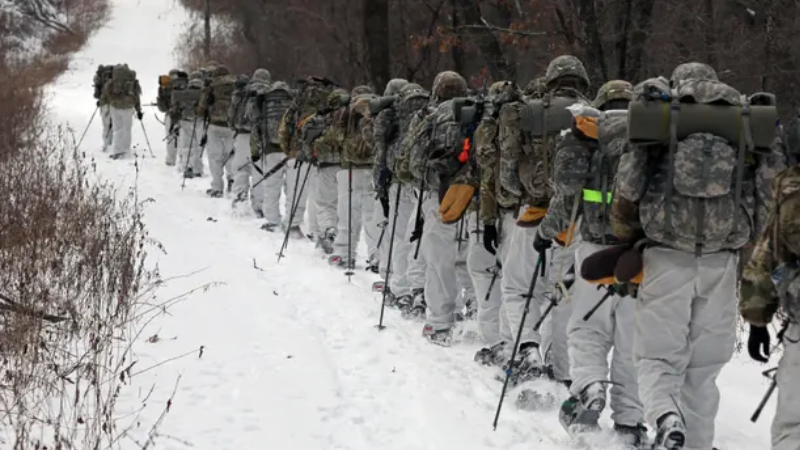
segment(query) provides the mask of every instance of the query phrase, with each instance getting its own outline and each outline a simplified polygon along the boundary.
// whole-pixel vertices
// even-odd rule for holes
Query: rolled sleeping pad
[[[374,98],[369,101],[369,106],[370,112],[373,116],[379,114],[382,110],[386,109],[394,104],[397,99],[397,96],[385,96],[381,97]]]
[[[742,106],[688,103],[682,103],[678,115],[678,125],[677,129],[678,139],[682,139],[694,133],[709,133],[722,137],[737,147],[742,136]],[[671,103],[659,101],[637,101],[629,103],[628,126],[628,138],[632,144],[643,144],[670,143],[670,113]],[[753,145],[758,148],[770,148],[775,138],[778,114],[775,106],[762,106],[750,105],[750,126]]]
[[[454,120],[458,123],[463,123],[464,117],[464,110],[467,108],[475,108],[476,102],[473,98],[467,97],[456,97],[451,100],[453,109],[453,116]]]
[[[577,103],[577,99],[569,97],[554,97],[547,100],[538,99],[527,101],[521,111],[521,127],[524,132],[536,137],[543,137],[546,135],[554,135],[572,127],[573,116],[572,112],[567,108],[573,104]],[[547,129],[545,131],[545,113],[547,117],[546,122]]]
[[[624,245],[617,245],[595,252],[584,259],[580,268],[580,274],[583,279],[592,284],[613,284],[615,280],[614,276],[617,263],[624,253],[630,248]]]
[[[614,269],[614,278],[619,282],[630,282],[636,284],[640,284],[642,280],[643,270],[643,256],[642,249],[635,247],[624,252],[618,260]]]

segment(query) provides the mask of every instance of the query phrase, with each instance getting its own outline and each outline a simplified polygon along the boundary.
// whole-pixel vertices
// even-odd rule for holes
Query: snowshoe
[[[210,189],[209,188],[206,192],[207,195],[212,198],[222,198],[223,196],[223,192],[218,190]]]
[[[170,167],[174,167],[176,164],[176,162],[174,161],[165,161],[165,165]]]
[[[332,255],[334,248],[334,243],[336,235],[336,231],[333,227],[326,229],[322,236],[320,236],[317,242],[318,247],[321,248],[326,255]]]
[[[256,218],[261,219],[265,218],[264,217],[264,214],[262,210],[258,209],[253,209],[254,214]]]
[[[340,268],[345,269],[349,268],[346,257],[343,257],[338,255],[334,255],[328,258],[328,263],[332,266]]]
[[[548,392],[542,392],[532,389],[523,389],[518,395],[516,402],[517,407],[522,410],[529,411],[545,411],[555,409],[558,403],[558,399],[555,394]]]
[[[369,271],[373,273],[378,274],[380,270],[379,271],[379,266],[376,264],[370,264],[364,269],[367,271]]]
[[[227,189],[226,189],[228,193],[231,193],[233,189],[234,180],[232,179],[228,179],[227,182]]]
[[[112,160],[119,160],[124,158],[125,157],[125,153],[114,153],[116,154],[112,154],[108,157]]]
[[[441,330],[435,330],[432,325],[426,324],[423,328],[422,333],[423,337],[424,337],[433,344],[445,347],[448,347],[452,345],[453,332],[452,328]]]
[[[658,421],[658,427],[655,440],[652,449],[655,450],[682,450],[685,444],[686,429],[682,419],[677,414],[669,413],[661,417]]]
[[[404,295],[395,297],[395,307],[401,310],[410,308],[413,304],[413,296],[409,295]]]
[[[473,320],[477,319],[478,312],[477,305],[477,301],[474,299],[469,299],[466,303],[465,310],[466,308],[465,319],[468,320]]]
[[[278,226],[279,225],[274,223],[268,222],[265,223],[260,226],[260,229],[269,232],[274,232],[275,230]]]
[[[408,307],[402,310],[401,316],[406,319],[417,319],[425,317],[425,314],[427,307],[424,294],[424,290],[418,288],[413,291],[412,301]]]
[[[634,426],[623,425],[616,423],[614,425],[614,431],[619,437],[625,446],[626,450],[636,450],[645,449],[648,444],[647,428],[643,424],[638,424]]]
[[[485,347],[481,349],[475,354],[474,359],[477,363],[488,366],[497,366],[499,367],[503,365],[508,356],[506,350],[508,345],[504,341],[489,347]]]
[[[591,432],[599,430],[598,420],[606,404],[606,389],[605,384],[599,382],[595,382],[590,384],[583,389],[579,396],[572,396],[562,404],[559,415],[559,419],[562,425],[568,433],[573,434],[577,432]]]
[[[189,168],[184,171],[183,176],[184,178],[189,179],[195,178],[196,175],[194,173],[192,168]]]
[[[383,291],[386,287],[384,279],[383,280],[377,281],[372,284],[372,292],[375,292],[382,293]]]
[[[504,371],[511,370],[510,382],[512,386],[516,386],[524,382],[533,380],[542,377],[543,373],[543,367],[538,344],[534,343],[523,343],[520,347],[516,361],[512,361],[510,370],[508,362],[504,367]]]
[[[394,308],[396,307],[397,299],[392,292],[388,289],[384,292],[385,297],[384,298],[384,302],[386,306],[390,308]]]

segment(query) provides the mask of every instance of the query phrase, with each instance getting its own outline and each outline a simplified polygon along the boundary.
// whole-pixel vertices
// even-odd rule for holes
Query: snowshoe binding
[[[275,230],[278,226],[279,225],[274,223],[268,222],[265,223],[260,226],[260,229],[269,232],[274,232]]]
[[[538,344],[530,342],[521,344],[516,360],[510,363],[510,368],[508,362],[504,368],[504,372],[511,370],[510,381],[511,386],[516,386],[522,383],[542,377],[544,372]]]
[[[667,413],[658,420],[658,428],[652,450],[683,450],[685,443],[686,428],[683,421],[676,413]]]
[[[384,302],[385,306],[391,308],[395,308],[397,300],[393,293],[392,293],[390,289],[386,288],[386,290],[381,292],[384,294]]]
[[[600,431],[598,421],[606,403],[606,392],[605,385],[601,383],[596,382],[590,384],[581,392],[579,396],[572,396],[562,404],[559,414],[559,421],[568,433],[573,434]]]
[[[423,328],[422,333],[423,337],[424,337],[433,344],[445,347],[448,347],[452,345],[453,332],[452,328],[449,328],[441,330],[435,330],[432,325],[426,324]]]
[[[263,219],[265,217],[263,211],[260,209],[255,209],[254,207],[253,212],[255,217],[259,219]]]
[[[112,160],[119,160],[124,158],[125,157],[125,153],[115,153],[117,154],[112,154],[108,157]]]
[[[227,185],[227,189],[226,189],[228,193],[232,193],[233,189],[234,180],[232,179],[228,179],[227,182],[226,187]]]
[[[329,265],[339,268],[346,269],[352,268],[348,263],[347,258],[339,255],[333,255],[328,258]]]
[[[192,179],[198,176],[199,175],[195,175],[193,169],[191,168],[189,168],[185,170],[183,174],[183,177],[187,179]]]
[[[412,291],[412,301],[408,308],[404,309],[401,314],[402,318],[414,320],[425,317],[427,306],[425,299],[424,290],[419,288]]]
[[[223,192],[218,190],[211,189],[207,189],[206,194],[211,198],[222,198],[223,196]]]
[[[333,227],[326,229],[324,233],[318,238],[316,246],[321,249],[325,255],[331,255],[334,250],[334,243],[336,235],[336,231]]]
[[[371,288],[372,292],[382,293],[385,288],[386,290],[386,287],[385,280],[381,280],[373,283]]]
[[[404,295],[395,297],[395,307],[401,310],[405,310],[410,308],[413,304],[413,296],[409,295]]]
[[[508,358],[507,351],[508,344],[504,341],[489,347],[485,347],[476,352],[474,359],[477,363],[487,366],[494,366],[501,367]]]
[[[466,303],[465,308],[466,312],[465,315],[465,319],[470,321],[477,319],[478,312],[477,303],[477,299],[469,299]]]

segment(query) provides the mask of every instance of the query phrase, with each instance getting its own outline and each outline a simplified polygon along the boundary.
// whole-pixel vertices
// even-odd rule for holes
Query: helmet
[[[569,76],[574,77],[583,82],[588,89],[590,83],[588,75],[582,62],[576,57],[569,55],[561,55],[551,61],[547,68],[545,76],[545,84],[549,87],[560,78]]]
[[[401,97],[405,97],[412,94],[416,92],[425,92],[424,88],[420,85],[415,83],[408,83],[400,89],[399,93]]]
[[[181,71],[177,69],[173,69],[169,71],[168,75],[171,77],[177,77]]]
[[[326,105],[329,110],[335,110],[347,106],[350,101],[350,93],[346,90],[342,88],[335,88],[328,95],[326,101]]]
[[[452,71],[446,71],[438,74],[435,78],[432,91],[438,101],[445,101],[457,97],[466,95],[467,89],[467,84],[465,79],[457,73]]]
[[[612,80],[601,86],[593,103],[593,107],[600,109],[609,102],[615,100],[623,100],[632,101],[634,97],[633,86],[629,82],[622,80]]]
[[[272,80],[271,79],[271,75],[269,71],[263,68],[259,68],[253,73],[252,80],[254,82],[259,82],[265,84],[270,84]]]
[[[706,80],[719,81],[715,70],[707,64],[696,62],[690,62],[679,65],[675,68],[670,78],[671,83],[674,85],[681,82],[689,80]]]
[[[193,78],[188,82],[188,86],[189,88],[198,89],[203,89],[204,85],[204,81],[200,78]]]
[[[398,94],[404,86],[408,85],[408,81],[404,79],[398,78],[390,80],[387,84],[383,94],[385,96],[390,96]]]
[[[200,71],[194,71],[190,73],[188,78],[191,80],[200,79],[202,79],[202,75]]]
[[[370,87],[365,85],[360,85],[355,87],[354,87],[350,93],[350,96],[354,98],[357,96],[368,94],[374,94],[374,90]]]
[[[213,77],[218,77],[225,76],[230,74],[230,71],[223,65],[219,65],[211,68],[211,73]]]
[[[501,105],[512,101],[516,101],[519,97],[519,90],[515,83],[508,81],[499,81],[492,84],[489,89],[488,96],[493,103],[497,105]]]
[[[546,87],[545,77],[541,76],[531,80],[525,87],[523,91],[523,95],[527,97],[535,98],[539,98],[543,96],[546,92]]]

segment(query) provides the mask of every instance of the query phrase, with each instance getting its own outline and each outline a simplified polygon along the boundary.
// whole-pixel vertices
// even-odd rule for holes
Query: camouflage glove
[[[769,361],[770,351],[770,335],[767,327],[760,327],[751,324],[748,340],[748,352],[751,358],[759,362],[766,363]]]

